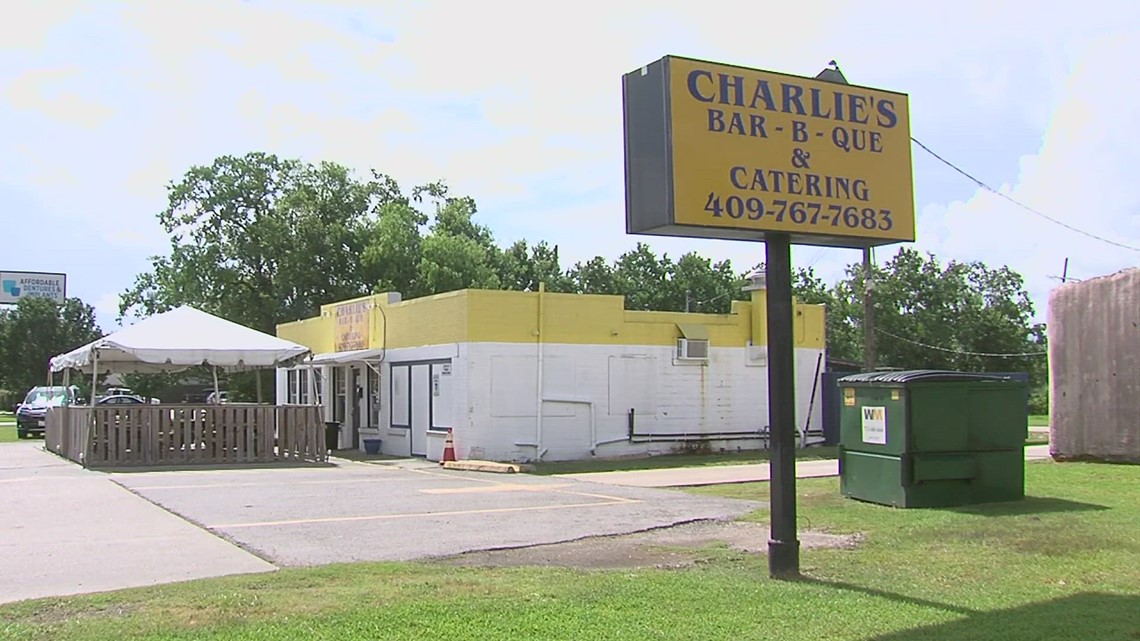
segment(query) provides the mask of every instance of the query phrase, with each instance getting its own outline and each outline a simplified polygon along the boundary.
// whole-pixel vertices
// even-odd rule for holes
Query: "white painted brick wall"
[[[544,396],[551,399],[543,403],[543,460],[564,460],[591,457],[591,418],[593,414],[597,456],[670,453],[679,442],[628,443],[628,403],[611,402],[610,357],[654,358],[651,411],[636,414],[637,434],[729,432],[760,429],[767,425],[767,367],[746,366],[746,348],[711,348],[708,365],[675,364],[673,347],[544,344]],[[455,444],[458,457],[524,461],[536,458],[537,346],[533,344],[501,343],[462,343],[388,351],[381,365],[381,452],[404,457],[410,454],[409,430],[391,427],[391,365],[432,360],[452,361],[453,396],[436,402],[451,402]],[[797,427],[804,428],[819,349],[796,349]],[[709,440],[713,450],[757,449],[763,445],[759,440]],[[821,389],[817,389],[810,425],[819,428],[822,420]],[[331,368],[325,368],[327,415],[331,416]],[[429,459],[438,460],[441,439],[429,439]],[[282,399],[286,393],[284,370],[278,370],[277,387]],[[592,407],[571,400],[589,401]]]
[[[636,415],[636,433],[708,433],[759,429],[767,425],[767,367],[746,366],[745,348],[712,348],[708,365],[674,364],[672,347],[545,344],[544,349],[544,395],[593,401],[597,442],[621,441],[597,446],[597,456],[669,452],[677,443],[630,443],[625,440],[628,430],[627,407],[610,407],[609,361],[611,356],[647,356],[656,358],[656,413]],[[538,350],[534,344],[478,343],[467,346],[469,374],[468,420],[459,456],[465,456],[467,447],[480,447],[487,458],[529,461],[535,457],[536,415],[495,416],[494,377],[512,376],[519,394],[534,398]],[[549,401],[543,404],[543,460],[564,460],[590,456],[590,411],[588,406]],[[819,350],[796,349],[797,425],[802,428],[806,419]],[[711,441],[713,449],[754,449],[761,446],[759,440]],[[821,390],[817,389],[811,424],[819,428],[822,419]],[[495,357],[514,356],[507,367],[492,371]],[[531,409],[536,401],[527,400]]]

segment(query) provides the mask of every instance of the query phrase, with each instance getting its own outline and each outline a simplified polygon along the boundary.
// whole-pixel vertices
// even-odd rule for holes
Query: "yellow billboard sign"
[[[336,305],[334,309],[335,333],[334,352],[368,349],[370,341],[371,313],[370,304],[367,300]]]
[[[905,94],[678,57],[668,56],[623,77],[625,136],[627,228],[628,233],[757,240],[772,232],[789,233],[793,243],[853,247],[865,247],[914,240],[915,222],[908,98]]]

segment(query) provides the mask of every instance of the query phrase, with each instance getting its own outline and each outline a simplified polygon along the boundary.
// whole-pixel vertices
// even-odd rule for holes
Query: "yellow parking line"
[[[516,491],[531,492],[539,492],[554,491],[558,488],[567,487],[571,484],[542,485],[512,484],[502,483],[501,484],[486,486],[474,486],[454,488],[438,488],[422,489],[418,491],[427,494],[452,494],[475,493],[512,492]]]
[[[642,501],[635,499],[600,494],[563,490],[555,490],[556,492],[564,494],[602,499],[617,503],[637,503]]]
[[[207,525],[211,529],[228,529],[291,525],[379,520],[392,520],[396,519],[486,514],[566,509],[617,505],[632,502],[641,502],[634,500],[598,502],[560,505],[550,505],[510,508],[495,508],[421,513],[412,513],[343,517],[336,517],[274,521]]]

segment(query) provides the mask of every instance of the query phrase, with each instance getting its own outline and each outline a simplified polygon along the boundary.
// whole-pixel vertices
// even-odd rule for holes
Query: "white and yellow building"
[[[364,439],[379,439],[383,454],[440,459],[448,429],[452,429],[458,457],[512,461],[561,460],[670,452],[696,446],[719,451],[767,447],[767,367],[765,299],[762,277],[750,284],[751,301],[735,301],[729,314],[626,311],[622,296],[467,290],[403,301],[398,294],[380,294],[322,306],[320,316],[277,326],[277,336],[308,346],[316,355],[308,365],[277,372],[278,402],[322,404],[327,419],[341,422],[340,448],[363,448]],[[818,427],[821,421],[821,386],[817,384],[824,367],[824,307],[797,303],[794,307],[797,428]]]

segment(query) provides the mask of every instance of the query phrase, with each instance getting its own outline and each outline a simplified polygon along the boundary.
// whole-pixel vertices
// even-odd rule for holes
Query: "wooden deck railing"
[[[48,450],[91,468],[166,465],[264,463],[285,461],[324,462],[327,458],[320,406],[228,405],[185,405],[181,404],[50,408],[45,425],[45,443]]]

